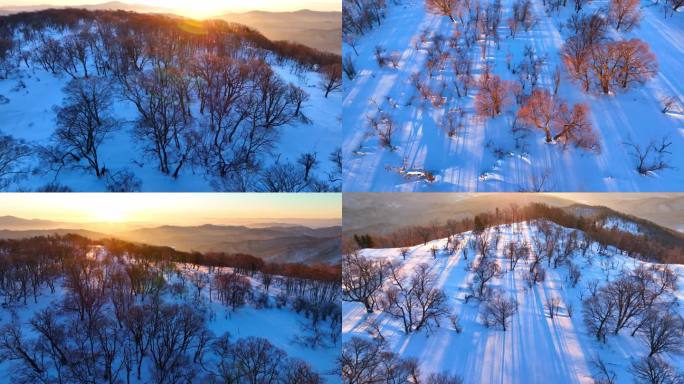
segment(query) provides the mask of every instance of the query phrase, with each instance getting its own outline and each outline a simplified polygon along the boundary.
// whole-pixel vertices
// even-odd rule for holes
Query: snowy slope
[[[341,91],[333,91],[327,97],[321,88],[322,74],[311,71],[298,73],[293,64],[270,62],[271,68],[286,82],[295,84],[309,94],[309,100],[302,105],[302,113],[312,121],[308,124],[296,120],[279,129],[279,136],[273,152],[266,157],[265,167],[276,161],[296,163],[299,156],[305,153],[316,152],[320,165],[313,171],[326,181],[327,174],[335,171],[336,167],[327,157],[340,146]],[[9,99],[8,103],[0,105],[0,132],[28,141],[32,145],[47,145],[56,125],[54,107],[60,106],[64,95],[62,90],[72,77],[66,75],[54,76],[35,63],[29,69],[22,63],[19,70],[6,79],[0,81],[0,94]],[[142,192],[165,191],[171,192],[190,191],[210,191],[214,190],[202,167],[184,166],[178,179],[160,173],[155,159],[146,157],[143,150],[144,143],[133,138],[132,131],[138,113],[133,104],[126,100],[116,100],[114,104],[114,117],[121,122],[119,129],[108,136],[100,148],[101,163],[113,172],[128,169],[142,180]],[[24,163],[33,171],[27,178],[9,186],[10,191],[30,191],[55,181],[76,191],[104,191],[106,183],[104,178],[99,179],[91,172],[75,169],[64,169],[57,175],[42,166],[35,156]],[[200,118],[199,103],[197,99],[191,109],[195,120]]]
[[[631,269],[642,263],[609,249],[609,257],[598,257],[596,243],[589,252],[594,254],[592,266],[577,254],[572,261],[581,268],[581,280],[574,289],[568,281],[568,267],[562,266],[557,269],[548,268],[545,281],[530,288],[523,279],[523,271],[527,271],[528,263],[520,261],[513,273],[509,269],[509,261],[503,257],[504,248],[508,242],[521,236],[529,242],[537,234],[525,223],[502,227],[498,251],[490,253],[505,272],[491,284],[493,288],[502,290],[505,297],[513,296],[519,303],[518,313],[511,318],[508,331],[504,332],[499,328],[486,328],[478,318],[480,303],[476,300],[464,301],[468,284],[474,275],[465,269],[473,259],[473,251],[469,252],[468,260],[464,260],[462,249],[474,236],[466,232],[454,256],[448,256],[441,251],[447,239],[435,240],[424,245],[412,246],[404,262],[398,249],[363,249],[360,255],[399,263],[401,273],[409,273],[419,264],[428,263],[436,275],[437,287],[445,291],[453,313],[458,314],[463,330],[461,334],[456,333],[447,320],[442,321],[442,326],[429,332],[423,330],[406,335],[399,321],[391,319],[378,310],[369,315],[360,303],[343,302],[343,341],[355,336],[369,338],[368,320],[376,319],[390,349],[403,357],[416,357],[424,375],[446,371],[461,376],[465,383],[592,383],[592,360],[598,355],[617,373],[617,383],[631,382],[631,374],[626,371],[632,359],[643,356],[649,352],[639,339],[624,331],[617,335],[609,335],[607,344],[598,343],[593,334],[589,333],[583,322],[580,293],[588,281],[598,279],[604,284],[607,275],[612,281],[621,268]],[[554,319],[550,319],[544,307],[546,298],[560,297],[560,311]],[[684,267],[674,264],[673,269],[678,275],[678,289],[675,295],[683,299]],[[672,365],[681,368],[684,363],[682,356],[666,355]],[[432,256],[431,249],[434,246],[441,250],[435,260]],[[572,318],[567,315],[568,304],[573,307]],[[614,268],[605,272],[602,265],[609,265]],[[680,314],[684,312],[684,308],[678,307]]]
[[[542,0],[532,0],[534,14],[538,21],[528,33],[520,29],[515,38],[509,37],[505,21],[512,12],[513,0],[502,0],[503,16],[499,28],[500,48],[490,47],[487,59],[493,66],[493,72],[506,80],[516,80],[507,68],[506,57],[510,53],[513,66],[522,60],[525,45],[532,46],[537,57],[546,59],[538,86],[552,89],[552,73],[558,65],[561,69],[559,96],[571,104],[585,101],[591,108],[591,121],[598,136],[602,151],[600,155],[572,148],[563,151],[558,145],[545,143],[539,131],[510,132],[515,109],[496,118],[485,121],[475,116],[473,102],[474,90],[465,98],[447,97],[446,104],[439,108],[413,99],[416,93],[409,76],[416,72],[426,75],[425,63],[430,42],[420,43],[420,34],[452,36],[454,28],[448,17],[426,13],[423,0],[406,0],[388,6],[387,16],[380,26],[357,39],[356,53],[347,44],[342,51],[354,61],[357,73],[354,80],[345,79],[343,151],[346,160],[344,191],[676,191],[684,182],[684,157],[679,154],[684,146],[684,119],[680,113],[661,114],[661,97],[671,95],[682,97],[684,90],[683,69],[684,15],[679,13],[665,19],[661,7],[643,0],[641,26],[629,32],[617,34],[610,26],[609,37],[640,38],[649,44],[658,61],[659,71],[655,78],[627,92],[609,96],[583,93],[579,85],[572,82],[558,54],[569,31],[562,26],[574,11],[571,5],[550,17],[545,14]],[[634,169],[630,151],[623,143],[631,141],[644,145],[668,135],[672,142],[671,168],[650,176],[641,176]],[[396,123],[392,151],[382,147],[367,120],[379,115],[380,111],[390,114]],[[446,110],[459,108],[466,112],[463,131],[451,138],[441,126]],[[375,46],[401,54],[398,69],[387,66],[380,69],[374,57]],[[476,78],[482,73],[483,63],[478,46],[471,50]],[[437,71],[432,86],[441,78],[451,87],[451,63],[445,69]],[[589,3],[582,11],[588,14],[606,7],[608,0],[597,0]],[[419,178],[426,170],[436,177],[431,184]]]

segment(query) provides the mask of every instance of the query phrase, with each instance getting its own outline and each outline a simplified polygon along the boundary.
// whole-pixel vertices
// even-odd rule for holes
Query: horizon
[[[269,0],[252,0],[247,8],[241,0],[224,0],[220,1],[208,0],[196,0],[190,4],[181,0],[140,0],[136,1],[126,0],[114,0],[110,1],[94,0],[16,0],[10,1],[0,0],[0,8],[7,7],[34,7],[39,6],[74,7],[107,4],[114,2],[156,8],[161,11],[166,11],[194,18],[209,18],[229,13],[242,13],[252,11],[290,12],[302,10],[308,10],[325,12],[330,11],[341,12],[341,2],[334,0],[298,0],[285,2]]]
[[[252,194],[230,193],[203,193],[199,194],[181,193],[112,194],[100,193],[7,193],[0,201],[0,216],[10,216],[27,220],[44,220],[81,225],[110,224],[114,225],[139,224],[184,226],[217,225],[238,225],[271,223],[309,225],[314,222],[341,221],[342,210],[341,203],[341,194],[290,194],[264,193]]]

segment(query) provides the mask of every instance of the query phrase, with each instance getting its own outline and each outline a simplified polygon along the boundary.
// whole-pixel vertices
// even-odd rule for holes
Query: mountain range
[[[213,16],[228,21],[246,25],[257,30],[271,40],[288,40],[309,46],[313,48],[338,54],[341,54],[341,12],[332,12],[316,11],[304,9],[290,12],[251,11],[242,13],[230,12]],[[122,10],[131,12],[146,13],[177,14],[181,16],[178,12],[170,8],[158,7],[140,4],[132,4],[116,1],[69,7],[46,4],[26,6],[0,6],[0,15],[35,11],[53,8],[75,8],[91,10]]]
[[[53,234],[78,234],[95,240],[108,237],[116,237],[124,240],[154,245],[170,246],[178,250],[188,251],[239,253],[251,254],[273,262],[325,263],[334,264],[339,263],[341,226],[333,226],[314,228],[302,225],[282,223],[263,223],[255,226],[235,225],[165,226],[143,227],[128,229],[124,225],[104,223],[72,223],[35,219],[25,219],[12,216],[1,216],[0,221],[0,238],[23,238]]]
[[[413,194],[391,193],[389,197],[374,193],[354,193],[343,195],[343,234],[364,233],[389,233],[407,225],[418,224],[427,224],[434,220],[443,223],[450,219],[459,220],[479,213],[491,211],[498,207],[503,208],[515,204],[522,206],[532,203],[543,203],[551,206],[575,209],[579,207],[604,206],[622,213],[651,221],[661,226],[684,233],[684,194],[616,194],[606,193],[584,194],[542,194],[520,193],[482,193],[478,194],[438,193],[427,193]]]

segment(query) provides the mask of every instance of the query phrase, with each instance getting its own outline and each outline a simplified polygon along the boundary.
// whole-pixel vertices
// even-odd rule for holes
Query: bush
[[[142,181],[132,172],[126,169],[124,169],[108,175],[107,179],[106,188],[108,192],[141,192]]]
[[[63,185],[57,182],[51,182],[49,183],[44,185],[36,189],[36,192],[54,192],[58,193],[65,192],[73,192],[73,190],[69,187],[65,185]]]

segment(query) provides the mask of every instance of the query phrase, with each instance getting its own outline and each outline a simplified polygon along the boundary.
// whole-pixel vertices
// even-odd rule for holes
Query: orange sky
[[[39,193],[3,193],[0,197],[0,216],[9,215],[30,219],[35,218],[57,221],[82,222],[102,221],[109,222],[150,222],[174,225],[227,224],[232,219],[283,219],[287,218],[308,219],[340,219],[342,210],[341,203],[341,194],[319,193],[278,194],[258,193],[139,193],[124,194],[104,193],[67,193],[63,194]]]
[[[191,17],[207,17],[229,12],[241,12],[253,10],[286,11],[291,11],[303,9],[308,9],[320,11],[341,11],[341,0],[248,0],[194,0],[190,1],[184,0],[123,0],[122,2],[133,4],[138,4],[162,8]],[[37,5],[74,6],[90,4],[96,4],[108,2],[107,0],[0,0],[0,7],[7,6],[18,6]]]

